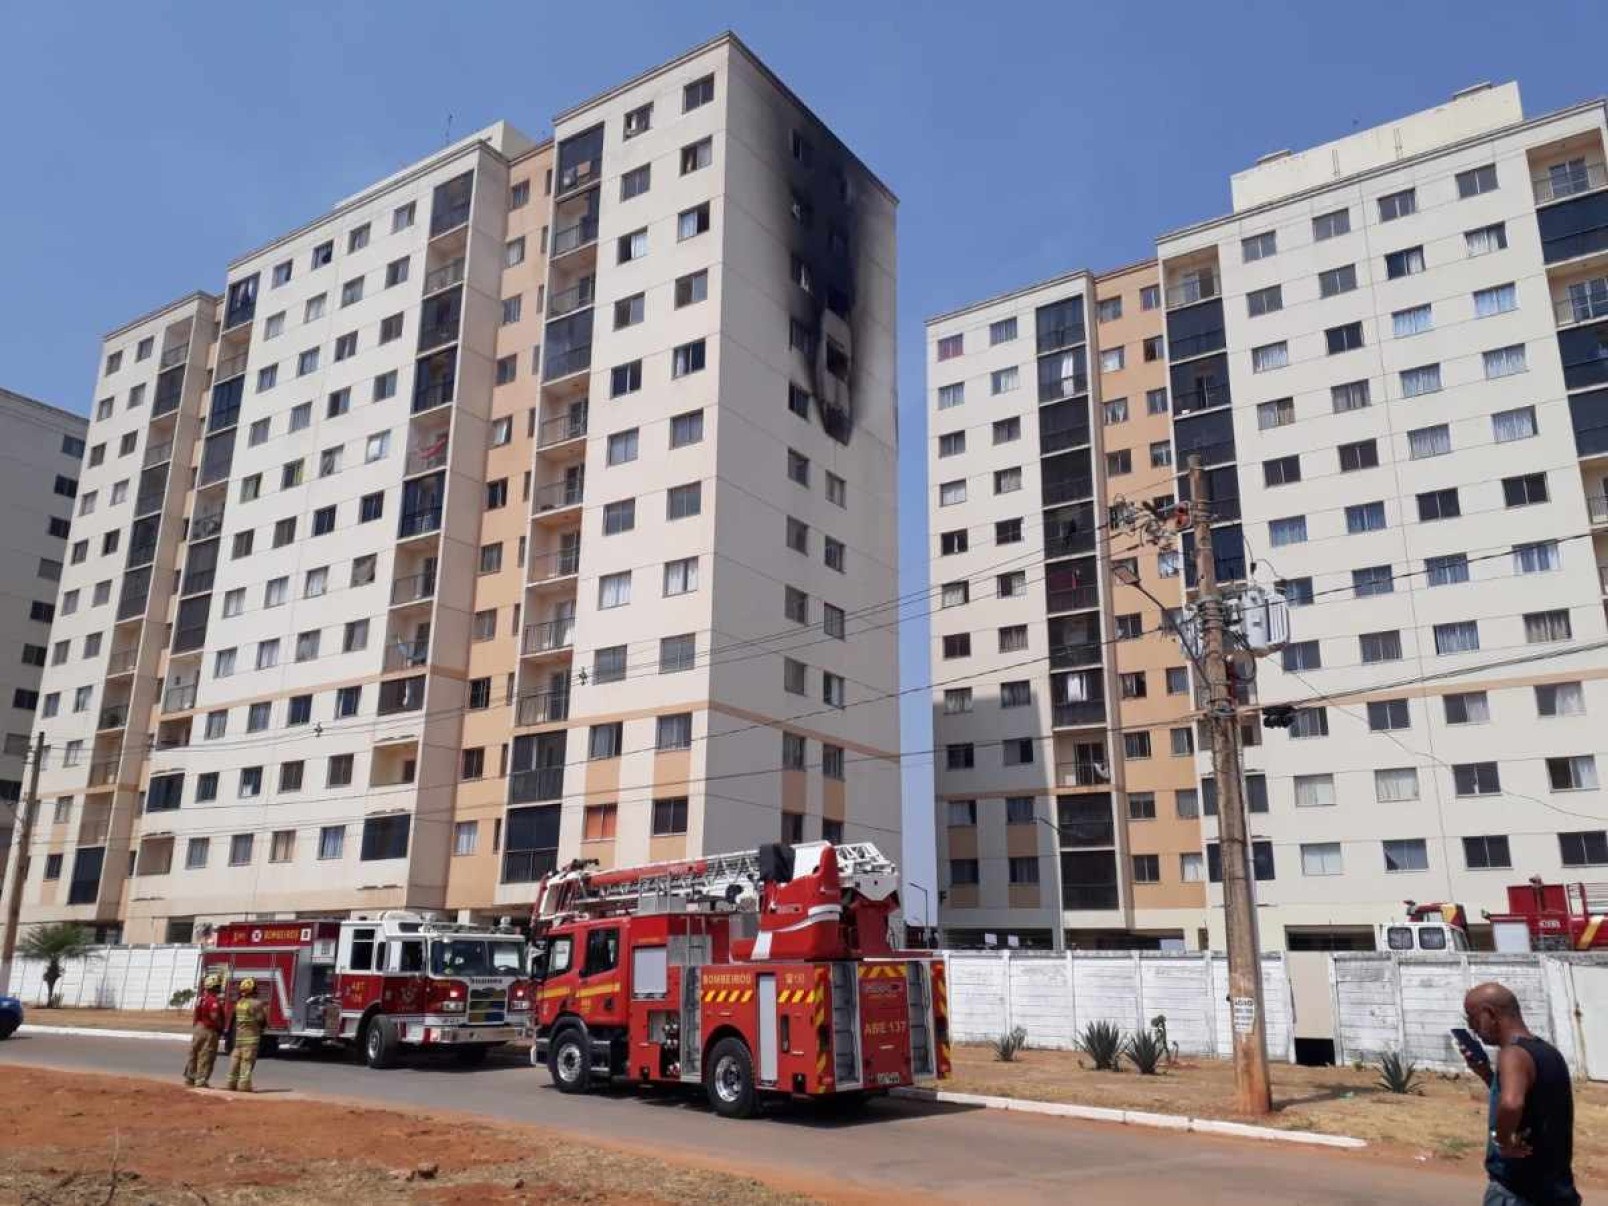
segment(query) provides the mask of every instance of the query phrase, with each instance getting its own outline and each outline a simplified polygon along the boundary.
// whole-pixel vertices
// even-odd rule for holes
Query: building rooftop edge
[[[69,420],[73,425],[87,428],[89,421],[87,417],[7,388],[0,385],[0,403],[10,404],[15,403],[45,411],[51,416]]]
[[[1092,280],[1100,279],[1094,273],[1086,269],[1079,268],[982,299],[929,317],[924,320],[924,326],[928,327],[1006,301],[1055,285],[1081,278]]]
[[[1484,142],[1541,126],[1597,108],[1608,107],[1608,98],[1601,96],[1505,126],[1492,129],[1372,168],[1357,172],[1241,210],[1202,220],[1158,235],[1156,241],[1159,250],[1162,244],[1313,197],[1337,187],[1373,178],[1406,166],[1433,160]]]
[[[203,290],[197,289],[174,300],[149,311],[116,327],[102,336],[103,342],[113,339],[138,326],[143,325],[165,314],[194,303],[205,301],[216,303],[220,298]]]
[[[729,46],[738,51],[784,95],[832,135],[854,162],[887,197],[897,204],[899,197],[847,144],[834,128],[822,119],[733,31],[728,29],[702,43],[627,80],[557,113],[552,119],[555,127],[561,122],[609,100],[649,80],[673,70],[697,56],[722,46]]]

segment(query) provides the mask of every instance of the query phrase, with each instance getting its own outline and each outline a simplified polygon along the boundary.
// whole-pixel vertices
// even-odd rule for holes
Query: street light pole
[[[932,926],[932,915],[930,905],[930,897],[926,888],[912,880],[906,880],[907,885],[912,889],[920,892],[923,899],[923,933],[925,939]],[[930,947],[931,943],[928,941],[923,944]]]
[[[28,793],[22,804],[12,838],[13,847],[8,888],[4,937],[0,947],[0,996],[8,992],[19,928],[22,897],[28,872],[28,856],[31,844],[34,819],[38,804],[38,787],[45,746],[43,730],[37,733],[33,749]]]
[[[1255,1115],[1271,1112],[1270,1080],[1267,1057],[1257,920],[1243,794],[1239,723],[1227,666],[1223,602],[1216,577],[1205,475],[1198,456],[1189,457],[1190,516],[1194,535],[1197,578],[1196,603],[1207,692],[1205,723],[1210,734],[1214,777],[1218,800],[1220,850],[1234,1058],[1240,1111]]]

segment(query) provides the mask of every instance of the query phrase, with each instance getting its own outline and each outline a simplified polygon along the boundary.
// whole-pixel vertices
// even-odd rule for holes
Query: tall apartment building
[[[1509,882],[1577,879],[1608,862],[1592,715],[1608,710],[1604,596],[1608,591],[1608,439],[1608,159],[1601,101],[1525,120],[1515,85],[1471,89],[1441,107],[1301,153],[1279,152],[1233,178],[1233,213],[1160,238],[1156,265],[1130,271],[1164,330],[1121,331],[1115,305],[1090,329],[1091,401],[1107,419],[1093,437],[1096,515],[1117,498],[1189,493],[1181,469],[1192,454],[1206,465],[1219,578],[1284,583],[1294,606],[1291,647],[1261,663],[1243,702],[1294,704],[1295,726],[1284,732],[1245,725],[1246,788],[1263,943],[1292,950],[1372,944],[1372,925],[1399,915],[1403,899],[1458,901],[1478,912],[1502,907]],[[1159,556],[1117,533],[1094,547],[1117,561],[1137,556],[1138,590],[1095,572],[1100,598],[1080,601],[1111,619],[1104,663],[1114,808],[1082,802],[1068,818],[1064,783],[1052,781],[1061,818],[1112,829],[1060,825],[1062,920],[1072,940],[1222,942],[1215,800],[1208,749],[1195,749],[1177,645],[1153,633],[1194,583],[1192,541]],[[1042,941],[1045,909],[1010,909],[1021,861],[990,864],[989,830],[952,801],[1025,786],[996,764],[967,778],[939,772],[949,927]],[[967,324],[950,316],[931,323],[935,455],[945,452],[946,400],[982,349],[949,343]],[[1117,878],[1106,919],[1089,918],[1064,850],[1109,832]],[[1053,589],[1023,605],[1028,626],[1042,610],[1053,634],[1036,654],[1049,667],[1050,726],[1010,734],[1062,744],[1055,659],[1070,656]],[[1142,481],[1169,461],[1164,436],[1132,426],[1141,388],[1169,427],[1175,484]],[[1165,379],[1122,383],[1152,331],[1163,335]],[[940,716],[939,744],[984,746],[992,737],[966,715]],[[943,506],[950,462],[934,455],[935,533],[971,520]],[[936,614],[935,678],[954,673],[942,636],[986,617]],[[938,548],[934,584],[970,572]],[[1140,924],[1139,903],[1167,900],[1166,923]]]
[[[49,655],[49,636],[57,589],[67,557],[68,534],[87,424],[84,418],[0,387],[0,444],[5,448],[4,505],[7,519],[0,537],[0,549],[12,571],[6,606],[0,614],[0,661],[6,670],[0,678],[0,700],[8,709],[0,755],[0,851],[8,851],[15,819],[14,809],[23,792],[42,672]]]
[[[74,918],[136,941],[187,938],[208,921],[411,906],[493,915],[529,901],[541,873],[574,856],[609,864],[752,846],[764,840],[850,836],[898,847],[899,825],[896,639],[876,610],[896,595],[893,269],[896,200],[778,80],[728,34],[560,116],[547,143],[500,123],[403,170],[230,266],[222,296],[197,294],[108,336],[74,530],[97,554],[64,572],[55,640],[69,651],[43,683],[48,756],[24,919]]]

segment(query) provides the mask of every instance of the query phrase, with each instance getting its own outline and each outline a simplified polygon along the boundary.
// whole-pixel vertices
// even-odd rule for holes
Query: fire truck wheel
[[[363,1037],[363,1052],[367,1066],[374,1069],[385,1069],[394,1065],[398,1044],[394,1025],[386,1017],[378,1016],[371,1020]]]
[[[577,1027],[571,1026],[560,1032],[552,1042],[549,1058],[549,1070],[553,1083],[561,1092],[574,1094],[586,1092],[590,1085],[591,1074],[589,1045],[583,1032]]]
[[[705,1078],[706,1092],[716,1113],[724,1117],[749,1118],[758,1111],[758,1097],[754,1082],[751,1056],[748,1047],[740,1038],[727,1037],[716,1044],[709,1058]]]

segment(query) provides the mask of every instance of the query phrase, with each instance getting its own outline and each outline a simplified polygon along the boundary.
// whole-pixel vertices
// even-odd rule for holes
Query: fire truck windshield
[[[478,938],[447,938],[431,942],[431,972],[439,976],[524,976],[524,944],[518,940],[489,940]]]

